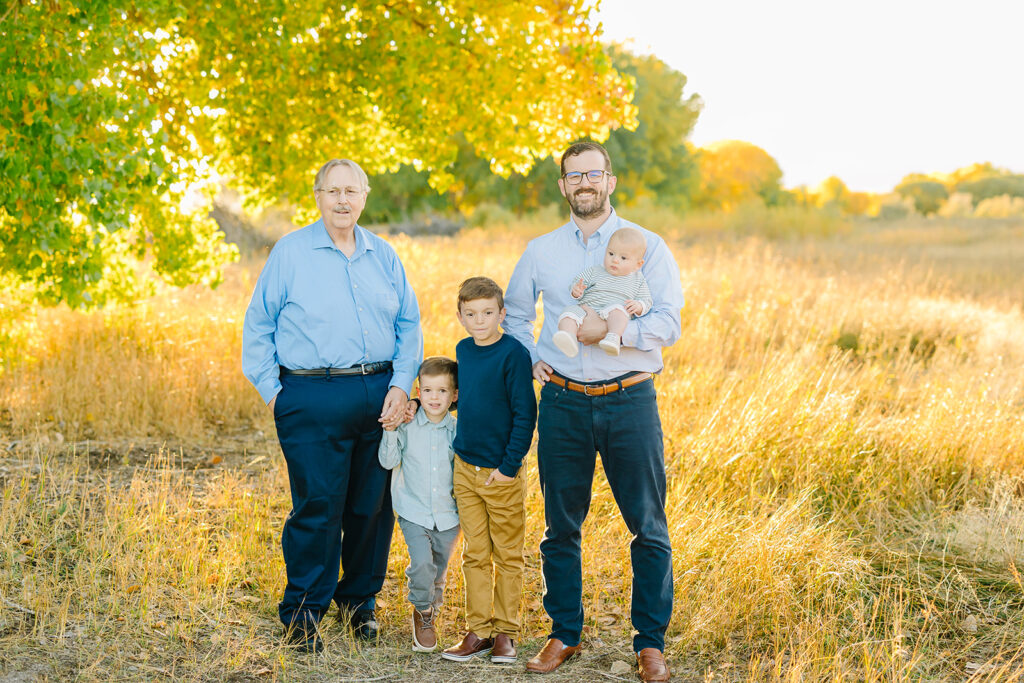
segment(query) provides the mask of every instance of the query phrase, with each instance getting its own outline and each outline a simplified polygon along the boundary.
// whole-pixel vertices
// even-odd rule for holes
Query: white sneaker
[[[620,353],[621,340],[619,335],[614,333],[609,332],[598,344],[600,348],[610,355],[614,356],[618,356]]]
[[[578,342],[574,337],[564,330],[558,330],[553,336],[552,340],[557,348],[570,358],[575,357],[578,353]]]

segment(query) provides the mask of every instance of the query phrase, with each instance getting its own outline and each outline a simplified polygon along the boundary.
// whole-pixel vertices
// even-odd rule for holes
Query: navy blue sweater
[[[537,407],[532,381],[532,366],[529,353],[514,337],[504,334],[496,343],[479,347],[472,338],[462,339],[456,349],[458,368],[458,419],[453,451],[467,463],[481,467],[496,468],[505,476],[515,477],[531,445],[537,416]]]

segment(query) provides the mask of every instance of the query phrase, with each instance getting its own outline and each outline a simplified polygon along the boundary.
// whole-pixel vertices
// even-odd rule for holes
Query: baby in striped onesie
[[[570,357],[575,357],[579,350],[577,334],[586,314],[581,305],[589,305],[607,322],[608,332],[599,342],[599,347],[610,355],[619,356],[622,336],[631,317],[643,315],[649,311],[653,303],[647,282],[640,270],[644,262],[646,242],[642,233],[634,228],[622,227],[610,236],[603,266],[591,266],[576,277],[570,293],[579,303],[568,307],[559,316],[558,330],[551,339],[557,348]]]

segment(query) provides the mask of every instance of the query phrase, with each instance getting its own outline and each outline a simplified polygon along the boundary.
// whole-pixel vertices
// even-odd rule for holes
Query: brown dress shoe
[[[467,661],[475,657],[486,656],[492,651],[494,641],[491,638],[481,639],[471,632],[467,632],[463,639],[458,645],[448,648],[443,651],[441,656],[447,660],[456,661]]]
[[[517,652],[514,645],[514,641],[506,634],[500,633],[495,636],[490,658],[492,663],[515,663],[517,659]]]
[[[434,612],[432,608],[425,611],[420,611],[414,607],[412,617],[413,652],[433,652],[437,646],[436,632],[433,624]]]
[[[529,660],[526,665],[526,671],[533,673],[548,673],[554,671],[566,661],[580,652],[582,646],[567,646],[556,638],[550,638],[538,654]]]
[[[636,654],[639,670],[639,674],[642,681],[649,682],[662,682],[670,680],[670,673],[665,661],[663,653],[655,648],[645,648]]]

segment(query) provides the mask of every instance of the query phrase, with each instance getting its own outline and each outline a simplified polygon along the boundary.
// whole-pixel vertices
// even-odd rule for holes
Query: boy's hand
[[[413,420],[420,406],[420,401],[416,398],[412,398],[406,403],[404,415],[402,421],[404,423],[408,423]]]
[[[513,481],[515,477],[509,477],[503,474],[496,468],[495,468],[490,475],[486,481],[485,486],[489,485],[493,482],[504,483]]]
[[[581,277],[574,285],[571,291],[572,297],[578,299],[582,296],[586,289],[586,288]]]
[[[641,302],[634,300],[628,300],[624,302],[624,307],[626,311],[632,315],[638,316],[642,315],[643,311],[643,306]]]

